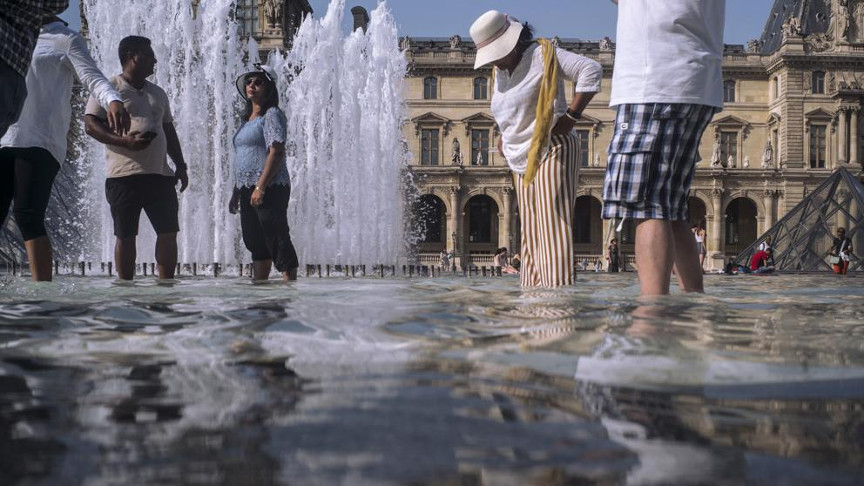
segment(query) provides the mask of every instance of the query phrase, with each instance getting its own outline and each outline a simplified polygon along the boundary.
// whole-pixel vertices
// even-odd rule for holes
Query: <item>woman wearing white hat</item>
[[[476,20],[469,31],[477,47],[475,70],[491,63],[494,67],[494,89],[490,108],[501,132],[499,148],[514,173],[522,232],[522,256],[521,285],[526,286],[556,287],[572,284],[575,280],[572,241],[572,214],[575,203],[578,168],[576,153],[578,145],[572,130],[583,110],[601,86],[602,68],[597,62],[554,46],[546,39],[535,40],[530,26],[494,10],[486,13]],[[574,82],[573,100],[567,104],[564,79]]]
[[[244,74],[237,79],[237,89],[247,102],[243,116],[244,124],[239,128],[233,139],[236,151],[235,164],[235,186],[228,210],[233,214],[240,212],[243,242],[252,254],[254,280],[267,280],[273,264],[282,275],[284,280],[295,280],[299,263],[290,235],[287,219],[287,210],[290,197],[290,177],[287,169],[285,147],[287,124],[286,116],[278,106],[278,95],[275,72],[269,66],[256,65],[257,70]]]

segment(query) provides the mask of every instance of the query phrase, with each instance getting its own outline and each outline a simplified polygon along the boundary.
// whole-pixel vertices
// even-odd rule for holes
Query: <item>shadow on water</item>
[[[709,296],[674,296],[651,305],[640,305],[633,276],[589,275],[571,290],[522,292],[514,279],[366,280],[302,280],[294,286],[252,285],[237,279],[180,279],[169,287],[145,280],[120,286],[103,279],[69,278],[44,286],[10,278],[0,283],[0,484],[650,484],[856,484],[864,466],[864,298],[858,281],[815,277],[709,278]]]

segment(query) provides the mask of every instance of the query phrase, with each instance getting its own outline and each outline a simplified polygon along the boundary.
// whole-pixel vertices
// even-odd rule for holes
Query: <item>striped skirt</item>
[[[521,227],[521,255],[522,265],[520,269],[521,285],[528,287],[556,287],[572,285],[575,281],[572,220],[575,202],[578,171],[577,150],[577,139],[573,134],[553,136],[547,156],[542,162],[532,183],[526,187],[521,174],[515,174],[515,180]]]

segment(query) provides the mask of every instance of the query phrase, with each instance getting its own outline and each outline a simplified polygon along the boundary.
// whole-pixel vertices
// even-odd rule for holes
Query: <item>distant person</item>
[[[495,255],[493,258],[493,267],[500,267],[502,272],[509,274],[514,274],[518,273],[518,270],[511,266],[508,260],[508,250],[505,246],[497,250]]]
[[[519,253],[513,255],[511,259],[510,264],[516,271],[520,271],[521,265],[521,257]]]
[[[578,169],[576,157],[578,145],[573,129],[588,103],[601,88],[602,68],[600,64],[587,58],[556,47],[548,39],[535,40],[532,27],[497,11],[491,10],[479,17],[470,28],[470,34],[477,46],[475,70],[492,63],[495,67],[491,111],[500,130],[499,148],[514,173],[521,225],[523,262],[520,281],[523,286],[559,287],[573,284],[575,280],[572,228]],[[565,80],[573,82],[572,99],[568,104]]]
[[[699,264],[704,274],[704,264],[707,254],[706,237],[706,233],[704,228],[698,225],[693,225],[691,228],[694,234],[698,252],[699,258]]]
[[[602,266],[601,259],[599,258],[597,258],[594,263],[594,269],[595,273],[598,273],[602,271]]]
[[[760,244],[759,243],[758,250],[763,251],[769,248],[772,248],[772,238],[769,234]]]
[[[0,137],[4,136],[10,126],[18,120],[28,94],[26,78],[40,30],[45,18],[56,16],[66,10],[69,5],[69,0],[0,0],[0,87]]]
[[[832,245],[827,254],[830,255],[829,260],[833,268],[834,273],[840,275],[847,275],[851,257],[854,251],[852,240],[846,236],[846,228],[840,227],[836,230],[837,237],[833,240]]]
[[[603,218],[608,219],[632,219],[636,221],[636,260],[642,296],[669,294],[671,269],[676,268],[681,288],[686,292],[703,292],[703,273],[699,265],[698,249],[688,224],[688,199],[702,134],[713,117],[723,106],[722,83],[723,34],[725,18],[725,0],[619,0],[616,47],[610,104],[617,109],[603,191]]]
[[[620,251],[617,238],[613,238],[607,248],[607,272],[616,273],[621,271],[620,260]]]
[[[751,257],[749,268],[751,272],[758,273],[766,273],[773,272],[775,268],[773,257],[773,251],[770,247],[765,250],[758,251]]]
[[[587,271],[589,267],[589,263],[587,257],[583,257],[581,264],[582,269],[583,271]]]
[[[450,259],[446,249],[441,251],[439,255],[439,266],[442,271],[446,270],[450,268]]]
[[[284,281],[296,280],[299,261],[290,234],[287,215],[291,191],[291,181],[287,166],[285,147],[287,132],[287,118],[278,105],[279,99],[275,73],[271,67],[259,64],[254,71],[243,74],[237,79],[236,86],[245,101],[245,107],[242,117],[243,123],[234,136],[234,145],[236,150],[235,167],[235,186],[229,206],[229,211],[234,214],[240,211],[242,235],[245,245],[252,255],[254,280],[268,280],[273,265],[280,272]]]
[[[0,226],[4,223],[13,199],[15,221],[23,237],[33,281],[52,281],[52,246],[45,227],[44,221],[54,180],[66,158],[67,140],[71,117],[71,92],[76,77],[96,98],[100,106],[106,109],[112,129],[119,135],[125,134],[129,126],[129,116],[118,93],[98,69],[88,51],[85,41],[55,16],[45,18],[46,23],[42,26],[26,79],[28,95],[18,121],[10,127],[0,142]]]
[[[174,278],[177,261],[177,243],[179,202],[175,186],[179,181],[181,193],[188,187],[187,167],[173,122],[168,96],[160,87],[146,80],[153,73],[157,61],[149,39],[137,36],[129,36],[120,41],[118,52],[123,72],[111,79],[131,117],[131,131],[124,135],[115,134],[106,123],[107,112],[92,95],[86,108],[85,125],[87,134],[106,145],[107,169],[105,189],[112,216],[115,236],[115,258],[118,276],[122,280],[133,280],[137,253],[136,242],[141,211],[146,213],[157,235],[155,254],[160,279]],[[173,171],[168,164],[166,156],[170,156],[175,166]]]

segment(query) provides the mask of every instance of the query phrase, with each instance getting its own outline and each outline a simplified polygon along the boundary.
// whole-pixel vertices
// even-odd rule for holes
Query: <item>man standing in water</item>
[[[617,45],[610,106],[617,107],[614,134],[608,151],[609,157],[603,191],[605,219],[633,219],[637,221],[636,238],[636,261],[643,296],[664,295],[669,293],[671,271],[675,268],[682,289],[687,292],[703,292],[703,279],[696,242],[688,226],[688,197],[703,132],[712,118],[722,107],[722,65],[725,0],[613,0],[619,7],[617,30]]]
[[[136,241],[141,210],[145,211],[157,235],[155,251],[160,280],[173,278],[177,261],[177,234],[179,230],[178,211],[179,207],[175,184],[181,182],[181,193],[188,185],[187,169],[174,125],[167,95],[161,88],[145,79],[154,73],[156,58],[149,39],[137,36],[130,36],[121,40],[118,51],[123,72],[111,79],[131,117],[131,131],[123,137],[113,133],[107,125],[105,111],[92,96],[86,110],[85,124],[87,134],[106,145],[107,164],[106,196],[110,206],[116,239],[115,258],[119,279],[133,280],[137,252]],[[176,168],[172,170],[168,165],[166,155],[170,156]]]

